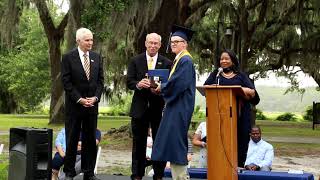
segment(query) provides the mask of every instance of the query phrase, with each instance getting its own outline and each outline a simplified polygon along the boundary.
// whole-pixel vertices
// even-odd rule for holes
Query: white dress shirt
[[[83,67],[84,69],[84,55],[85,53],[78,47],[79,56]],[[86,52],[86,54],[89,60],[90,60],[89,53],[90,52]]]
[[[256,143],[251,139],[249,143],[249,144],[246,161],[245,164],[246,165],[254,164],[260,166],[258,167],[263,167],[265,166],[270,167],[272,166],[272,162],[274,157],[274,153],[273,146],[265,141],[261,139],[258,143]]]
[[[155,69],[156,64],[158,57],[158,53],[154,56],[153,57],[149,56],[147,52],[146,53],[147,63],[148,65],[151,58],[153,59],[152,65],[152,69]]]

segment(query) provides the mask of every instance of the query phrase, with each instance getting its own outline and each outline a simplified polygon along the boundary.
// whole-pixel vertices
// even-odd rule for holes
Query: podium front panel
[[[235,88],[206,88],[206,99],[208,115],[207,120],[207,131],[208,173],[208,179],[211,180],[238,180],[237,171],[237,106],[237,102],[236,97]]]

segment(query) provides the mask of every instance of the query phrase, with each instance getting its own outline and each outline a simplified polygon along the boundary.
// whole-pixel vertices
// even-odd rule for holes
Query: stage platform
[[[130,178],[131,177],[127,176],[111,175],[99,174],[95,176],[99,178],[102,180],[130,180]],[[78,175],[80,176],[77,176],[73,179],[76,180],[81,180],[83,179],[82,176]],[[143,177],[143,180],[152,180],[152,177]],[[172,180],[172,178],[163,178],[163,180]],[[199,180],[201,179],[197,179],[191,178],[191,180]]]

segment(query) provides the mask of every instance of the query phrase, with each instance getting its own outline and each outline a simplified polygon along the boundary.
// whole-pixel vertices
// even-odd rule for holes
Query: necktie
[[[151,57],[148,62],[148,70],[154,69],[153,68],[153,58]]]
[[[82,55],[84,56],[84,70],[88,80],[90,79],[90,62],[87,54]]]
[[[172,69],[177,60],[178,59],[174,59],[174,61],[173,61],[170,69]]]

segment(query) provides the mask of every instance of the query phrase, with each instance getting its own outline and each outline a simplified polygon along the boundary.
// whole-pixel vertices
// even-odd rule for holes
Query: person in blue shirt
[[[250,134],[251,140],[250,140],[248,149],[247,158],[245,164],[245,168],[246,170],[257,171],[271,171],[272,162],[274,157],[274,151],[273,146],[265,141],[261,138],[261,130],[259,126],[253,126]]]
[[[58,134],[55,141],[55,146],[57,151],[54,156],[52,160],[52,180],[58,180],[56,179],[63,180],[65,177],[65,173],[63,172],[59,173],[60,168],[64,165],[64,162],[66,150],[66,137],[65,128],[62,128]],[[79,140],[78,145],[78,150],[76,158],[75,168],[76,174],[80,174],[81,170],[81,140]],[[96,144],[98,145],[101,140],[101,134],[100,130],[97,129],[96,132]],[[59,175],[59,179],[58,177]]]

